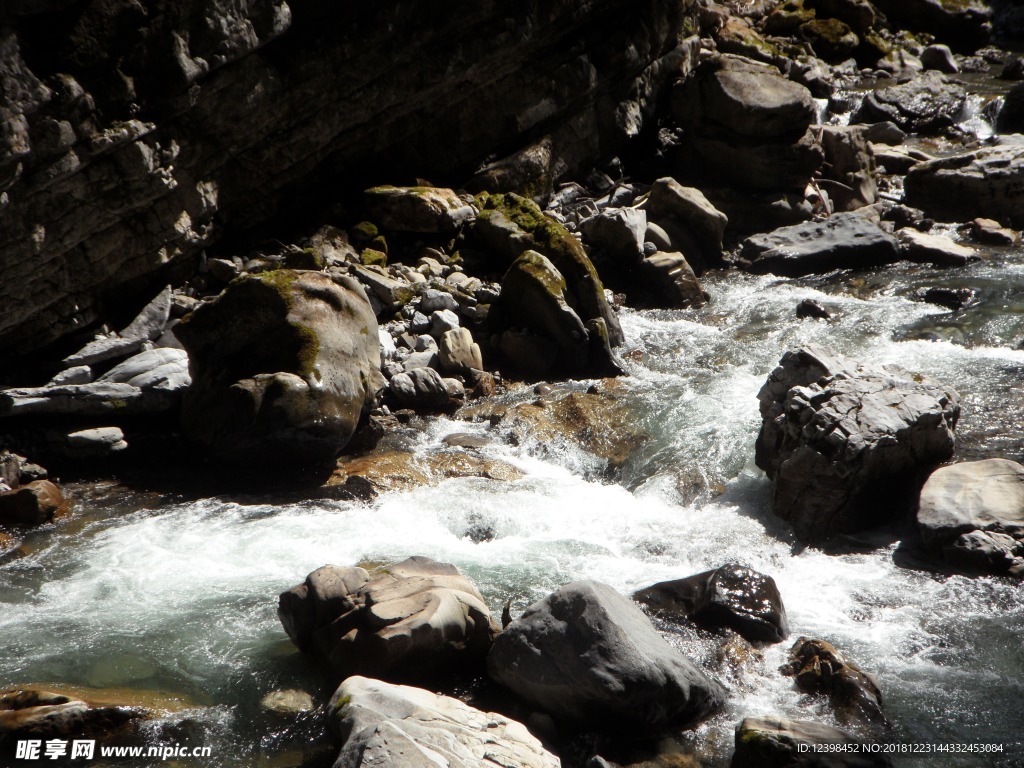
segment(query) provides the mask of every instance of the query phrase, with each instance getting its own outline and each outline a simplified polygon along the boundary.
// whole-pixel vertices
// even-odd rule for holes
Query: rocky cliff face
[[[0,332],[0,350],[20,355],[104,318],[105,307],[121,287],[166,279],[166,272],[224,236],[272,219],[285,207],[352,178],[385,177],[393,169],[456,181],[487,161],[542,138],[541,176],[549,180],[576,170],[638,131],[660,85],[686,58],[679,40],[692,2],[675,0],[518,3],[458,0],[440,6],[403,0],[358,4],[313,0],[81,0],[13,1],[0,8]]]

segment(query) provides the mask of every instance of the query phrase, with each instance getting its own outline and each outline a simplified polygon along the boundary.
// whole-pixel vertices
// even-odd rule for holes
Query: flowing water
[[[981,263],[947,272],[902,264],[869,274],[843,273],[791,281],[729,272],[706,277],[712,304],[695,311],[623,312],[629,373],[622,390],[651,438],[623,467],[615,484],[601,479],[599,462],[574,448],[494,443],[485,452],[515,463],[527,474],[513,483],[464,478],[381,497],[368,504],[316,500],[282,505],[208,499],[187,503],[108,488],[79,487],[81,523],[29,537],[29,554],[0,565],[0,683],[48,682],[167,691],[192,701],[188,730],[174,738],[214,751],[201,765],[273,765],[273,754],[290,742],[259,714],[259,698],[273,688],[302,687],[319,693],[316,670],[293,649],[276,618],[276,596],[322,564],[396,560],[416,553],[455,563],[478,584],[495,612],[512,596],[519,608],[572,579],[604,580],[624,592],[736,561],[775,577],[787,608],[793,637],[804,634],[827,639],[880,679],[893,729],[875,739],[907,743],[1000,743],[1001,755],[903,758],[899,765],[1024,766],[1020,708],[1024,697],[1024,593],[1018,584],[987,578],[943,577],[895,564],[896,541],[871,550],[835,555],[798,547],[769,509],[769,485],[752,460],[759,421],[756,392],[787,347],[818,342],[864,361],[899,364],[954,385],[964,397],[958,457],[1024,456],[1020,381],[1024,362],[1024,251],[998,251]],[[791,642],[766,648],[764,660],[738,678],[725,680],[732,692],[727,708],[683,743],[710,743],[726,765],[734,726],[744,716],[779,716],[833,722],[826,706],[800,695],[777,670]],[[912,300],[912,290],[933,285],[975,288],[975,303],[957,313]],[[446,434],[489,427],[439,419],[419,439],[418,451],[437,450]],[[833,311],[833,321],[796,320],[795,305],[813,297]],[[492,527],[496,538],[478,545],[464,535],[474,521]]]

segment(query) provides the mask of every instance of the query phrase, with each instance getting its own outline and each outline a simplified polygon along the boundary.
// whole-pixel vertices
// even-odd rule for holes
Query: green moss
[[[379,235],[379,229],[372,223],[367,221],[363,221],[352,227],[349,231],[350,236],[352,240],[358,243],[369,243]]]
[[[336,713],[339,713],[346,707],[351,703],[351,696],[344,696],[340,698],[335,702],[334,707]]]
[[[289,323],[295,331],[298,341],[298,347],[296,351],[296,374],[304,377],[312,375],[319,353],[319,339],[313,328],[289,319]],[[293,285],[299,277],[298,273],[291,270],[283,269],[272,272],[264,273],[254,277],[248,277],[274,290],[283,301],[289,315],[294,305],[294,298],[292,294]]]
[[[368,245],[368,247],[380,251],[386,255],[389,254],[388,244],[386,239],[383,235],[379,235],[372,239]]]
[[[377,265],[382,267],[387,265],[387,254],[379,250],[368,247],[361,252],[360,257],[361,263],[365,265]]]

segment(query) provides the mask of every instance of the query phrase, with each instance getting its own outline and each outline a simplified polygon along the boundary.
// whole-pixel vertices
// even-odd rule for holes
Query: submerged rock
[[[773,579],[743,566],[731,564],[682,579],[658,583],[635,593],[633,598],[664,618],[675,619],[688,618],[700,624],[716,628],[729,627],[748,640],[756,642],[780,642],[788,636],[788,624],[781,596]]]
[[[478,589],[454,566],[418,556],[371,573],[359,567],[323,566],[307,576],[305,582],[280,595],[278,615],[288,635],[301,650],[328,660],[339,679],[360,674],[389,679],[422,679],[443,670],[471,670],[474,663],[481,663],[498,629]]]
[[[741,253],[745,269],[756,274],[768,273],[792,277],[827,272],[838,269],[860,269],[880,266],[896,262],[901,258],[897,240],[866,215],[858,212],[837,213],[822,222],[809,222],[781,228],[769,233],[754,235],[743,242]]]
[[[939,133],[954,126],[961,117],[966,103],[966,92],[962,86],[948,81],[944,76],[935,72],[929,72],[904,84],[882,88],[869,93],[850,121],[857,123],[892,122],[909,133],[928,134]]]
[[[46,690],[34,686],[0,691],[0,745],[9,739],[28,738],[42,739],[84,736],[101,739],[121,734],[135,722],[181,708],[181,702],[169,696],[139,697],[139,692],[68,689]]]
[[[48,480],[37,480],[0,493],[0,525],[23,527],[41,525],[49,522],[57,516],[66,513],[71,507],[58,486]]]
[[[645,615],[633,603],[608,586],[590,580],[568,584],[530,607],[498,636],[486,662],[490,677],[560,721],[596,729],[611,726],[653,734],[672,726],[698,721],[720,707],[726,691],[662,639]]]
[[[839,729],[813,722],[760,718],[745,718],[735,730],[735,751],[730,768],[852,768],[889,768],[893,763],[883,755],[867,754],[858,748],[863,742]],[[835,745],[839,748],[823,753],[815,752],[813,746]]]
[[[800,637],[791,649],[788,662],[779,669],[784,675],[794,677],[797,688],[808,693],[827,694],[833,707],[843,720],[854,722],[861,720],[885,722],[881,692],[876,678],[860,669],[857,665],[846,661],[836,648],[826,641]]]
[[[791,522],[795,533],[802,541],[825,542],[839,535],[886,522],[902,511],[908,511],[923,480],[921,473],[953,455],[954,431],[960,411],[958,394],[952,389],[892,367],[878,368],[862,364],[813,344],[786,353],[758,394],[763,422],[756,444],[756,461],[773,482],[773,513]]]
[[[559,768],[561,761],[544,749],[540,742],[521,724],[497,713],[480,711],[455,699],[422,689],[354,676],[344,681],[333,696],[329,706],[329,726],[344,742],[335,764],[347,768],[427,768],[479,768],[484,765],[505,766],[509,768]]]
[[[921,491],[917,515],[918,526],[925,543],[933,553],[951,566],[977,571],[1024,576],[1024,466],[1016,462],[999,458],[973,462],[963,462],[937,469],[929,477]]]
[[[382,385],[377,322],[363,291],[355,281],[343,277],[338,284],[322,273],[282,270],[236,279],[215,301],[200,307],[174,329],[188,352],[193,381],[183,402],[182,423],[188,436],[220,458],[248,462],[323,462],[333,459],[349,441],[363,412],[370,406]]]

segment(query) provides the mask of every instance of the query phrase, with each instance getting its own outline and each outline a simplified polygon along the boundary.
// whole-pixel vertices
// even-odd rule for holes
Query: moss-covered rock
[[[370,247],[364,249],[360,255],[360,262],[364,265],[374,265],[383,267],[387,265],[387,253]]]
[[[814,19],[816,16],[814,8],[805,7],[804,0],[787,0],[775,8],[766,18],[764,28],[766,33],[773,35],[790,35],[796,32],[801,25]]]
[[[838,62],[849,58],[861,43],[858,37],[846,23],[834,18],[827,19],[816,19],[806,23],[800,27],[801,34],[812,46],[817,56],[829,62]]]
[[[332,459],[348,442],[360,417],[382,385],[376,320],[362,290],[349,278],[338,284],[319,272],[280,270],[259,275],[248,275],[233,281],[215,301],[201,307],[176,326],[175,332],[188,352],[193,383],[184,399],[182,416],[185,433],[218,457],[249,462],[320,462]]]
[[[414,187],[398,187],[386,185],[365,190],[364,196],[366,206],[372,217],[384,230],[427,234],[436,233],[451,233],[457,231],[464,222],[472,218],[474,211],[450,189],[420,186]]]

